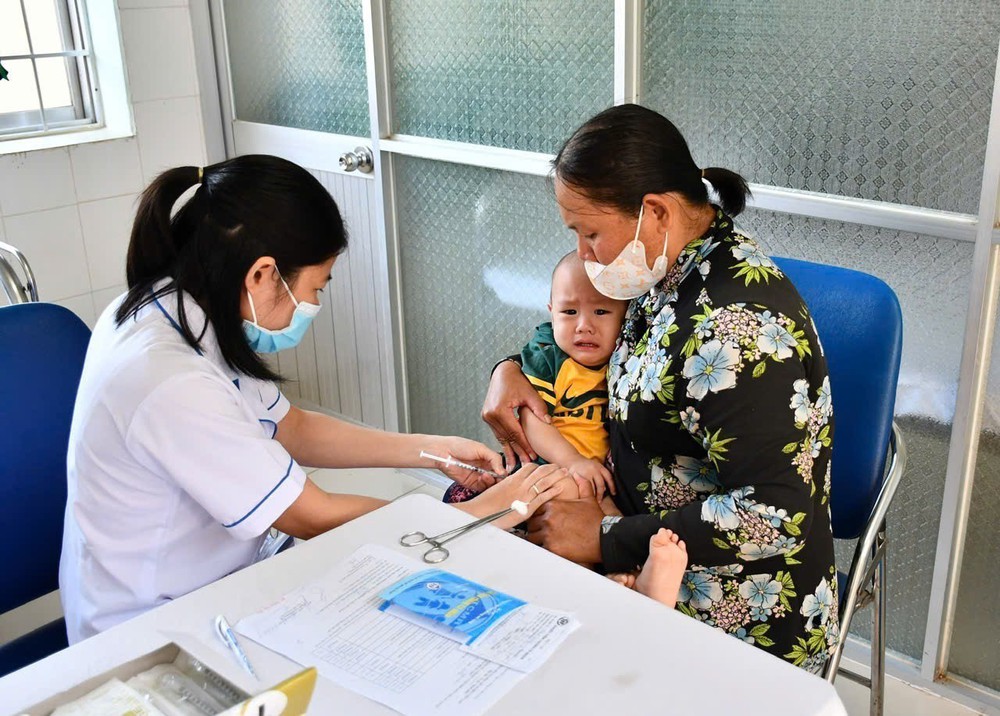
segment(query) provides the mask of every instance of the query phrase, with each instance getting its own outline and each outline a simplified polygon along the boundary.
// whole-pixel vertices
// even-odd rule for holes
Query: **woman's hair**
[[[745,179],[735,172],[719,167],[699,169],[691,156],[687,143],[675,125],[657,112],[638,105],[624,104],[602,111],[577,129],[560,150],[553,163],[555,174],[559,179],[599,204],[611,206],[630,215],[637,214],[644,195],[651,193],[677,192],[694,204],[706,204],[709,199],[703,176],[718,194],[723,210],[733,217],[741,212],[750,193]]]
[[[342,252],[347,246],[347,233],[336,203],[316,178],[300,166],[278,157],[246,154],[202,169],[192,166],[172,168],[159,175],[142,194],[131,234],[126,267],[128,293],[114,316],[119,325],[155,299],[174,290],[187,292],[204,311],[214,329],[225,363],[240,373],[267,380],[280,379],[250,347],[243,330],[240,308],[247,272],[260,257],[272,256],[281,275],[290,285],[302,268],[321,264]],[[195,327],[201,332],[195,336],[184,309],[184,301],[178,300],[178,320],[181,335],[196,350],[208,325]],[[189,188],[199,185],[193,195],[172,215],[174,205]],[[168,282],[154,289],[163,278]]]

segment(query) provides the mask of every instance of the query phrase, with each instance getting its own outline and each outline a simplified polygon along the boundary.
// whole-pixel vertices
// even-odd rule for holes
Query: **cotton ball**
[[[519,500],[514,500],[511,505],[511,509],[516,512],[521,516],[526,517],[528,513],[528,507],[527,503]]]

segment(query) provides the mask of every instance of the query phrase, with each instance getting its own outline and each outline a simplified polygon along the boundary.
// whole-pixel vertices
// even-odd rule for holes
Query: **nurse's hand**
[[[479,442],[459,437],[448,437],[436,436],[429,439],[425,452],[444,458],[451,457],[459,461],[502,475],[506,474],[501,456],[494,450]],[[494,477],[453,465],[449,466],[422,457],[420,466],[438,469],[456,482],[477,491],[482,491],[496,483]]]
[[[505,454],[508,464],[513,465],[517,457],[523,465],[536,459],[537,455],[528,442],[518,417],[517,409],[528,409],[545,423],[550,423],[547,406],[524,376],[518,364],[512,361],[504,361],[498,365],[491,378],[481,415],[495,435]]]
[[[526,514],[514,512],[492,523],[505,530],[520,523],[552,499],[568,496],[577,496],[577,485],[565,469],[552,465],[539,466],[532,464],[524,467],[468,502],[452,505],[476,517],[483,517],[507,509],[516,500],[524,503],[528,509]]]

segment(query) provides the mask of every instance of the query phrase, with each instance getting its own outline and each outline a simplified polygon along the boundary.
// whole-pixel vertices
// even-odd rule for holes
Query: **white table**
[[[490,525],[449,544],[452,555],[443,568],[538,604],[575,613],[581,624],[545,665],[529,676],[494,707],[490,714],[649,714],[775,714],[840,716],[846,713],[833,688],[827,682]],[[212,618],[222,612],[233,622],[278,600],[289,588],[311,581],[317,574],[366,543],[384,544],[418,559],[422,548],[400,548],[398,536],[416,529],[433,535],[468,521],[468,516],[425,495],[413,495],[94,637],[0,680],[0,713],[9,714],[173,640],[251,693],[260,689],[213,636]],[[309,714],[393,714],[390,709],[320,678]],[[267,687],[298,671],[300,666],[244,638],[244,647]]]

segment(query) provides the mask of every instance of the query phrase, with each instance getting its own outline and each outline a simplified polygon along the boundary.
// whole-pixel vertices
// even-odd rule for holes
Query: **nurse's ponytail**
[[[553,163],[555,176],[597,203],[636,216],[645,194],[677,192],[693,204],[706,204],[710,199],[706,181],[718,196],[722,209],[732,217],[744,210],[750,192],[746,181],[736,172],[716,167],[701,170],[693,160],[687,143],[677,127],[664,116],[640,105],[624,104],[603,111],[578,128],[560,150]]]
[[[188,166],[169,169],[158,176],[142,193],[133,226],[127,255],[126,276],[129,286],[154,281],[169,273],[187,237],[175,234],[171,226],[171,215],[173,207],[185,192],[200,182],[201,170],[197,167]]]
[[[207,317],[226,363],[236,371],[261,379],[281,379],[250,347],[244,332],[240,306],[248,272],[261,257],[272,257],[283,279],[291,285],[302,268],[322,265],[347,248],[347,233],[337,205],[321,183],[305,169],[287,160],[267,155],[245,155],[202,168],[188,166],[169,169],[158,176],[141,195],[127,254],[126,276],[129,290],[114,314],[119,326],[147,305],[168,293],[180,291],[195,301]],[[208,325],[189,319],[182,300],[177,307],[176,326],[188,344],[199,350]]]

